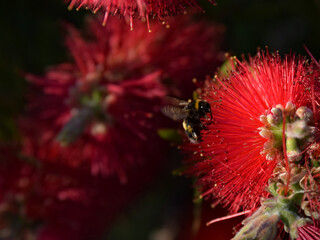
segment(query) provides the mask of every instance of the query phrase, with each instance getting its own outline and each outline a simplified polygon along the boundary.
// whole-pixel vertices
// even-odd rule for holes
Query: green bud
[[[295,209],[285,208],[283,209],[282,209],[280,213],[281,219],[284,224],[285,228],[284,228],[286,232],[288,232],[290,235],[291,239],[297,239],[298,237],[298,227],[302,227],[309,223],[313,223],[312,222],[310,219],[301,217],[296,213],[298,211]]]
[[[296,110],[296,113],[295,113],[298,118],[307,122],[308,123],[313,122],[313,114],[312,110],[304,106],[300,107]]]
[[[307,127],[307,122],[303,120],[298,120],[291,124],[288,124],[286,134],[289,137],[293,138],[302,139],[309,135],[310,134],[310,130],[308,126]]]
[[[301,156],[299,147],[298,146],[297,142],[295,138],[288,137],[286,140],[286,145],[287,155],[289,159],[290,162],[300,161],[302,156]]]
[[[281,114],[285,109],[282,104],[278,104],[277,103],[276,108],[281,110]]]
[[[275,214],[269,215],[265,213],[252,219],[248,222],[246,224],[237,234],[233,239],[234,240],[257,240],[255,239],[264,240],[274,240],[277,234],[277,225],[280,219],[279,215]]]
[[[260,136],[264,137],[262,138],[270,139],[272,135],[272,132],[266,128],[263,127],[258,129],[261,131],[259,132]]]
[[[295,104],[291,103],[292,102],[287,102],[285,109],[286,113],[292,115],[290,114],[294,114],[294,112],[296,109],[296,108]]]
[[[277,190],[278,188],[276,182],[274,182],[268,186],[268,191],[275,197],[279,196],[278,195]]]
[[[264,125],[268,125],[269,124],[267,118],[267,116],[266,115],[262,115],[260,116],[260,120]]]
[[[279,108],[272,108],[271,110],[271,114],[268,114],[267,117],[267,121],[270,123],[268,124],[274,125],[278,125],[282,120],[282,110]]]

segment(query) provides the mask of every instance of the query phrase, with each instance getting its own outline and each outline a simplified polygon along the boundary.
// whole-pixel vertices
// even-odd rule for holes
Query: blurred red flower
[[[100,238],[116,215],[144,188],[150,183],[156,170],[156,166],[149,164],[142,167],[143,174],[137,171],[129,171],[128,175],[136,180],[126,185],[122,185],[116,177],[104,178],[94,177],[85,172],[54,163],[41,163],[33,159],[19,156],[20,148],[16,146],[0,145],[0,151],[0,235],[9,239],[67,240],[84,240]]]
[[[191,77],[202,77],[207,69],[213,70],[218,61],[216,43],[220,41],[221,28],[207,25],[203,23],[192,24],[189,18],[185,17],[177,20],[169,30],[157,25],[151,34],[144,31],[142,23],[137,24],[137,30],[131,33],[124,25],[112,20],[107,27],[102,27],[98,21],[91,21],[86,39],[73,27],[68,26],[69,37],[65,40],[75,62],[62,64],[49,69],[43,77],[28,75],[27,78],[35,90],[30,94],[27,114],[21,119],[20,124],[24,138],[24,153],[42,161],[62,163],[75,168],[86,169],[90,166],[92,175],[110,176],[116,173],[123,184],[127,181],[126,171],[133,166],[141,166],[145,161],[159,162],[163,160],[165,151],[161,147],[163,143],[157,134],[158,128],[165,126],[160,109],[164,98],[168,93],[181,96],[192,91]],[[194,40],[201,44],[193,45]]]
[[[84,7],[91,10],[95,13],[101,9],[105,12],[103,23],[104,26],[108,19],[109,15],[114,15],[118,14],[126,18],[130,21],[131,30],[133,30],[133,18],[138,18],[142,20],[147,22],[148,29],[151,31],[150,26],[149,19],[153,19],[156,18],[161,21],[164,21],[167,17],[176,15],[181,14],[186,12],[186,7],[192,7],[196,8],[201,9],[197,4],[197,0],[177,0],[173,1],[169,0],[153,1],[147,1],[143,0],[137,1],[138,0],[123,1],[115,0],[111,1],[103,0],[66,0],[69,4],[69,9],[71,9],[75,6],[79,9],[82,7]]]
[[[266,187],[276,165],[279,156],[271,157],[268,152],[267,140],[258,134],[264,125],[261,115],[273,114],[270,110],[280,104],[285,107],[289,103],[294,103],[296,107],[305,106],[312,108],[310,80],[316,77],[311,67],[304,59],[286,56],[282,61],[279,55],[260,52],[256,57],[250,58],[249,62],[236,60],[234,71],[230,71],[228,78],[221,79],[217,77],[207,83],[202,97],[211,104],[213,119],[204,121],[206,127],[202,132],[202,141],[197,145],[189,144],[186,148],[195,152],[190,161],[194,163],[188,173],[199,176],[199,183],[204,186],[203,195],[212,194],[221,199],[222,203],[229,206],[232,213],[241,210],[252,210],[257,207],[262,196],[267,196]]]

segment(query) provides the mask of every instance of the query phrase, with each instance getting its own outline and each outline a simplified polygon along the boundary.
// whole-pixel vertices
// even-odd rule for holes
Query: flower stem
[[[286,163],[287,179],[287,181],[285,189],[285,196],[287,196],[288,188],[289,190],[290,174],[290,169],[288,159],[286,147],[286,139],[285,132],[286,122],[286,118],[284,113],[282,113],[283,117],[282,116],[283,120],[282,134],[282,138],[283,152]]]

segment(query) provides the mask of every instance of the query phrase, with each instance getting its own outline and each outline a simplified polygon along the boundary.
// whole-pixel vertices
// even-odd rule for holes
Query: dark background
[[[60,25],[64,22],[70,22],[81,28],[85,14],[91,14],[87,10],[69,11],[62,0],[52,0],[48,1],[38,0],[29,1],[21,0],[15,1],[6,1],[2,6],[0,25],[1,32],[0,43],[0,139],[7,140],[20,137],[12,120],[23,110],[25,89],[27,85],[22,76],[24,72],[42,74],[48,66],[66,61],[69,57],[63,43],[63,37]],[[279,50],[281,55],[291,53],[307,55],[303,46],[306,45],[316,58],[320,59],[320,0],[217,0],[218,5],[214,6],[206,1],[200,2],[200,6],[205,10],[205,14],[200,14],[199,18],[214,20],[226,26],[224,49],[234,55],[249,54],[255,55],[258,47],[263,48],[268,45],[270,51]],[[192,180],[170,174],[173,170],[182,165],[173,148],[172,153],[172,163],[157,180],[153,183],[153,187],[135,201],[118,217],[109,231],[103,239],[121,240],[126,239],[138,240],[145,239],[159,240],[182,239],[191,239],[192,233],[192,226],[202,219],[200,230],[196,239],[229,239],[232,235],[232,226],[238,224],[240,219],[229,220],[206,228],[203,224],[210,219],[227,214],[218,207],[216,212],[209,208],[208,204],[192,204]],[[174,238],[156,238],[161,232],[165,236],[171,233]]]

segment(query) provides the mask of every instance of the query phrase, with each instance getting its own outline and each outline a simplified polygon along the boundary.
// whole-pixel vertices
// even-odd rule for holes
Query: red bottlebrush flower
[[[48,166],[40,164],[30,159],[28,160],[16,156],[20,148],[1,145],[0,184],[0,192],[1,226],[1,235],[9,239],[29,239],[28,237],[36,235],[36,231],[41,223],[43,228],[45,223],[63,223],[65,230],[58,239],[88,239],[83,236],[87,236],[102,228],[103,221],[99,220],[97,213],[96,205],[89,202],[98,199],[90,199],[92,193],[96,191],[95,185],[87,185],[90,181],[85,175],[77,176],[74,171],[72,175],[66,168],[62,170],[53,165]],[[73,238],[64,237],[70,230],[83,235],[80,237],[73,234]],[[95,215],[95,227],[87,221]],[[88,208],[89,203],[93,205]],[[85,180],[88,183],[84,184]]]
[[[11,147],[0,144],[0,222],[1,226],[0,233],[8,239],[28,239],[32,236],[38,240],[76,240],[99,239],[103,233],[117,214],[150,182],[158,166],[150,163],[142,167],[143,174],[137,171],[129,171],[127,175],[135,180],[123,186],[116,177],[104,178],[94,177],[85,172],[62,165],[49,163],[41,163],[35,160],[17,156],[20,151],[19,147]]]
[[[105,12],[103,21],[103,25],[105,25],[109,16],[118,14],[130,20],[130,25],[132,31],[133,29],[133,18],[138,18],[143,20],[147,22],[148,29],[150,30],[149,18],[152,19],[157,18],[161,21],[164,21],[167,17],[187,12],[186,11],[186,7],[191,6],[200,9],[198,5],[196,0],[180,0],[170,1],[166,0],[156,1],[144,1],[146,0],[139,1],[135,0],[127,1],[122,1],[116,0],[112,1],[102,0],[68,0],[69,4],[69,9],[72,9],[75,5],[79,9],[82,7],[88,8],[94,12],[96,12],[101,9]]]
[[[310,225],[305,225],[307,226],[300,227],[298,228],[299,236],[297,239],[298,240],[316,240],[320,239],[320,228],[316,226]]]
[[[30,118],[23,119],[21,124],[26,136],[24,145],[26,154],[37,158],[43,161],[47,161],[65,163],[73,167],[87,168],[90,163],[91,171],[93,175],[101,174],[106,175],[117,173],[122,182],[126,181],[125,169],[141,164],[149,158],[159,159],[164,154],[160,154],[161,142],[156,131],[159,124],[155,118],[159,113],[160,103],[165,93],[157,81],[157,72],[140,79],[130,79],[126,82],[121,82],[117,84],[100,83],[95,89],[76,90],[81,99],[74,99],[69,95],[69,91],[74,90],[67,86],[70,82],[59,83],[57,78],[70,73],[61,73],[62,67],[54,71],[56,75],[52,78],[48,75],[43,79],[33,78],[35,84],[48,94],[36,97],[30,104]],[[76,79],[70,75],[68,80],[75,85],[71,87],[77,88]],[[93,91],[101,89],[102,95],[95,100],[93,94],[100,94]],[[87,104],[80,105],[82,100],[92,97]],[[68,106],[65,101],[76,101]],[[40,121],[37,126],[31,124]],[[148,144],[148,140],[155,144]]]
[[[212,193],[217,197],[221,199],[223,203],[230,206],[231,213],[241,210],[252,210],[259,205],[260,198],[267,195],[266,188],[269,179],[273,176],[273,172],[279,158],[283,158],[281,151],[273,152],[271,146],[282,146],[282,141],[278,141],[276,134],[271,143],[265,139],[269,131],[263,131],[268,121],[282,121],[282,115],[276,115],[282,111],[289,112],[295,107],[299,110],[302,105],[312,108],[310,80],[315,78],[314,72],[304,59],[286,56],[283,61],[278,54],[271,55],[259,52],[257,56],[246,62],[236,61],[236,71],[231,71],[229,77],[225,79],[216,78],[212,81],[207,83],[202,97],[211,104],[213,120],[204,120],[206,128],[202,130],[202,141],[196,145],[190,144],[187,148],[195,152],[192,161],[196,161],[189,172],[198,176],[200,184],[205,187],[203,196]],[[280,138],[283,134],[281,129]]]
[[[102,27],[98,21],[90,19],[88,32],[91,37],[91,41],[85,41],[75,29],[72,29],[71,35],[67,40],[67,44],[82,74],[86,74],[89,72],[96,72],[97,65],[101,65],[108,69],[107,77],[112,81],[126,79],[132,75],[136,75],[155,72],[161,70],[161,81],[169,90],[169,94],[184,98],[190,97],[194,89],[193,78],[204,79],[207,74],[213,74],[216,68],[222,63],[223,55],[220,49],[223,38],[224,26],[212,24],[202,21],[194,21],[191,16],[182,16],[175,19],[167,30],[163,25],[152,24],[153,33],[145,33],[143,23],[137,22],[135,32],[129,31],[124,23],[120,23],[114,20],[109,23],[107,27]]]
[[[110,22],[106,28],[97,22],[91,22],[90,29],[90,40],[85,40],[73,27],[69,28],[70,35],[67,39],[67,44],[76,63],[62,64],[50,69],[44,77],[26,76],[36,89],[35,94],[30,96],[28,115],[21,120],[22,133],[26,136],[24,143],[25,153],[42,161],[63,162],[73,167],[87,168],[89,164],[93,175],[101,174],[108,175],[117,174],[122,182],[126,182],[126,169],[136,165],[142,165],[147,159],[160,160],[163,156],[163,151],[160,146],[162,142],[157,135],[157,129],[163,125],[160,109],[162,101],[167,92],[164,85],[168,83],[174,93],[184,82],[187,87],[192,85],[191,79],[185,78],[186,72],[190,73],[190,78],[202,76],[204,68],[212,68],[211,64],[206,65],[211,59],[216,64],[216,50],[210,54],[205,54],[208,49],[215,49],[214,45],[215,37],[219,35],[219,30],[202,24],[188,25],[189,21],[185,18],[175,24],[168,30],[159,26],[150,34],[143,30],[142,23],[138,25],[136,31],[131,32],[117,22]],[[194,39],[202,43],[201,48],[191,47]],[[179,45],[189,47],[186,52]],[[56,139],[68,146],[63,147]],[[198,69],[203,62],[203,69]],[[177,77],[177,84],[172,80]],[[187,38],[195,33],[192,39]],[[182,25],[184,29],[178,32]],[[194,55],[197,50],[202,51]]]

